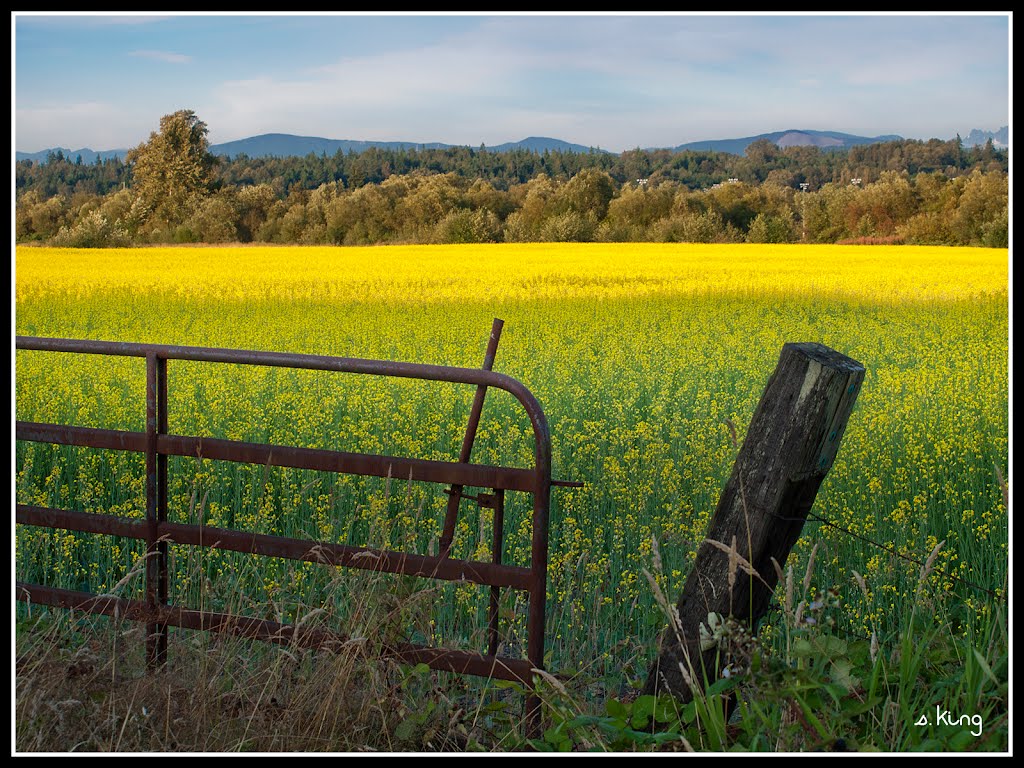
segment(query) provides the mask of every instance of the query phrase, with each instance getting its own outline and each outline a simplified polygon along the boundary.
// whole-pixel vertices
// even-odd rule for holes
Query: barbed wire
[[[852,531],[834,522],[809,511],[805,520],[813,520],[869,544],[890,554],[924,568],[926,564],[924,560],[917,559],[863,535]],[[1006,595],[958,576],[940,568],[934,568],[935,572],[947,578],[987,594],[996,599],[1006,600]],[[805,522],[804,518],[786,516],[770,513],[775,518],[789,522]]]

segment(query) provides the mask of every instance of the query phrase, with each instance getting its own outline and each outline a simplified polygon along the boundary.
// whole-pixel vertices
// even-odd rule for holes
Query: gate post
[[[151,617],[147,625],[147,663],[151,668],[163,665],[166,661],[168,629],[166,623],[157,617],[168,602],[167,542],[159,540],[159,525],[167,520],[167,457],[158,453],[158,435],[168,432],[167,405],[167,359],[150,352],[146,357],[147,384],[146,389],[146,500],[147,542],[145,577],[146,605]]]
[[[745,440],[677,604],[678,627],[669,626],[660,637],[658,656],[650,668],[643,692],[648,695],[666,691],[684,702],[692,697],[691,685],[700,689],[705,679],[711,683],[721,674],[718,648],[700,649],[700,628],[711,613],[730,616],[755,633],[778,581],[773,559],[782,567],[798,538],[822,482],[833,463],[865,374],[864,365],[823,345],[815,343],[786,343],[753,417]],[[759,577],[734,572],[733,583],[729,585],[729,554],[715,544],[734,545],[737,553],[751,565]]]

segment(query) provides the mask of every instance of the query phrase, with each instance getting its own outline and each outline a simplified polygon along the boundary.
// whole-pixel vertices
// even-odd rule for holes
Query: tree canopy
[[[202,199],[212,190],[214,169],[218,162],[216,157],[209,152],[208,127],[192,110],[180,110],[160,118],[160,131],[151,133],[149,140],[129,152],[125,160],[132,168],[133,186],[151,221],[168,226],[175,226],[196,210]]]
[[[780,148],[766,140],[753,142],[742,156],[710,151],[632,150],[621,154],[515,150],[501,153],[467,147],[380,150],[299,157],[217,159],[210,151],[207,125],[189,109],[162,116],[159,131],[128,153],[125,163],[110,159],[88,165],[56,153],[43,163],[16,163],[16,239],[82,247],[163,242],[258,242],[356,245],[407,242],[567,241],[792,242],[896,242],[1007,247],[1008,239],[1008,153],[988,146],[965,149],[960,141],[893,141],[828,152],[807,146]]]

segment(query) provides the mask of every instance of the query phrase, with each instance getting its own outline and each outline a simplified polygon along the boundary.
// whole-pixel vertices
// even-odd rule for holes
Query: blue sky
[[[610,150],[673,146],[695,140],[742,137],[791,128],[840,131],[867,136],[898,134],[911,139],[950,138],[975,128],[994,130],[1010,122],[1011,15],[597,15],[330,15],[44,16],[12,13],[14,149],[30,152],[52,147],[107,149],[132,147],[147,139],[162,115],[187,107],[208,124],[211,144],[272,132],[342,139],[497,145],[531,136],[547,136]]]

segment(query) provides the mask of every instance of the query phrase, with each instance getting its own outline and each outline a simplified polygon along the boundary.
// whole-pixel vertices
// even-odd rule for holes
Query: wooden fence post
[[[818,343],[786,343],[752,419],[746,437],[677,605],[678,627],[668,626],[660,638],[657,660],[652,664],[642,693],[668,693],[685,702],[693,696],[685,675],[689,674],[696,687],[719,678],[724,661],[716,647],[701,649],[700,628],[712,613],[733,618],[754,633],[767,608],[778,579],[772,558],[782,567],[798,538],[822,481],[832,465],[866,371],[860,363]],[[729,587],[729,555],[719,544],[731,548],[734,541],[737,553],[752,566],[758,577],[751,576],[740,569]]]

